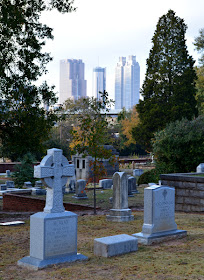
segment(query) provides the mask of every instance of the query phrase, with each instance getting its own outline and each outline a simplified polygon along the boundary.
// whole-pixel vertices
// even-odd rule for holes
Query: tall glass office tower
[[[101,99],[101,96],[99,92],[104,92],[102,91],[106,90],[106,68],[98,67],[97,67],[93,69],[93,96],[99,100]]]
[[[120,57],[115,70],[115,109],[122,109],[123,107],[128,110],[129,109],[131,109],[134,105],[138,104],[139,100],[140,92],[139,94],[140,84],[140,68],[139,64],[136,60],[136,56],[129,56],[127,61],[125,57]]]
[[[84,78],[84,72],[85,66],[81,59],[77,60],[78,59],[68,59],[64,60],[60,60],[60,87],[59,104],[63,104],[66,99],[71,98],[75,100],[79,99],[80,97],[84,97],[88,94],[86,94],[87,82]]]

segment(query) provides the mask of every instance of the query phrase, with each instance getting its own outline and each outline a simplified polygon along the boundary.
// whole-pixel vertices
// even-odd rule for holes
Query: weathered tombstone
[[[130,180],[132,181],[132,193],[134,194],[135,193],[139,193],[139,190],[138,192],[137,187],[136,178],[132,176],[130,176],[129,179]]]
[[[70,179],[70,181],[68,187],[68,192],[71,193],[75,193],[76,187],[76,179]]]
[[[99,180],[99,187],[105,189],[111,189],[111,188],[113,184],[113,180],[111,179],[101,179],[103,180]]]
[[[26,188],[32,188],[32,183],[28,181],[29,182],[24,182],[24,183],[23,187]]]
[[[134,197],[133,192],[132,193],[133,188],[134,178],[136,180],[134,177],[130,176],[128,176],[128,197]]]
[[[0,191],[8,190],[7,189],[7,185],[5,184],[0,184]]]
[[[204,163],[201,163],[197,166],[196,171],[198,173],[204,173]]]
[[[6,170],[6,177],[10,177],[11,175],[11,174],[10,170]]]
[[[30,256],[25,257],[18,261],[18,265],[29,267],[36,270],[45,267],[49,265],[75,261],[78,260],[84,260],[88,258],[77,253],[77,215],[71,212],[64,210],[62,188],[66,183],[68,177],[73,176],[74,172],[74,166],[68,163],[67,159],[62,154],[62,150],[58,149],[50,149],[39,165],[34,167],[34,176],[41,179],[47,188],[46,205],[43,212],[36,213],[30,217]]]
[[[15,186],[14,181],[6,181],[6,184],[7,188],[15,188]]]
[[[146,245],[150,245],[154,243],[159,243],[163,241],[179,238],[181,238],[187,235],[187,232],[183,230],[177,230],[177,226],[175,222],[175,189],[167,186],[161,186],[156,185],[149,187],[145,188],[144,193],[144,223],[142,228],[142,232],[134,234],[132,235],[138,238],[138,242]]]
[[[128,208],[128,183],[127,174],[124,172],[116,172],[113,176],[113,209],[110,209],[110,213],[111,214],[107,215],[107,220],[112,221],[121,222],[126,221],[130,221],[134,219],[134,217],[131,213],[131,209]]]
[[[140,176],[144,173],[143,169],[134,169],[133,172],[133,176]]]
[[[86,183],[86,181],[82,179],[78,180],[77,179],[76,188],[76,192],[75,196],[73,196],[74,198],[79,199],[88,199],[87,195],[85,191]]]

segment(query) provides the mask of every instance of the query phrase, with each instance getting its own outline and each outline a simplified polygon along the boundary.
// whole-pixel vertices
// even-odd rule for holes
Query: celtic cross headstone
[[[34,177],[40,178],[47,187],[46,205],[43,212],[50,213],[59,213],[65,211],[63,204],[63,197],[62,188],[67,183],[68,177],[72,177],[74,174],[74,165],[69,163],[67,159],[62,154],[62,150],[54,148],[47,151],[47,156],[45,156],[39,165],[34,167]]]
[[[18,261],[18,265],[28,267],[34,269],[40,269],[48,266],[54,264],[77,261],[78,260],[85,260],[88,258],[81,254],[77,253],[77,215],[69,211],[64,211],[62,187],[66,184],[68,177],[72,177],[74,174],[74,165],[68,163],[68,161],[62,154],[62,150],[53,148],[47,151],[47,155],[43,159],[40,164],[34,168],[34,177],[40,178],[45,186],[47,186],[46,205],[43,212],[38,212],[30,217],[30,256],[25,257]]]

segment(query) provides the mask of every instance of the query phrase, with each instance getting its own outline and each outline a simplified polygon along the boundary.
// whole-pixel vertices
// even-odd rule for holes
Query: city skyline
[[[59,90],[59,60],[67,57],[71,58],[82,59],[86,66],[85,78],[87,81],[87,95],[92,97],[92,82],[93,68],[99,65],[106,68],[106,89],[113,100],[114,98],[115,66],[118,61],[118,57],[122,56],[126,57],[130,54],[136,54],[140,67],[140,86],[142,86],[144,80],[146,69],[146,63],[152,44],[151,40],[154,34],[158,20],[171,9],[175,11],[177,16],[183,19],[188,27],[186,34],[186,41],[189,53],[196,61],[197,66],[199,55],[195,50],[193,43],[195,38],[199,35],[199,29],[203,28],[203,19],[204,1],[198,0],[191,1],[189,0],[182,0],[178,1],[174,0],[170,2],[158,0],[152,1],[147,0],[139,3],[134,0],[127,0],[125,3],[121,0],[105,0],[101,1],[89,0],[83,1],[79,0],[75,0],[76,12],[62,15],[55,11],[43,13],[42,22],[54,29],[53,33],[54,37],[54,41],[48,40],[43,50],[50,52],[53,57],[53,61],[47,65],[49,73],[40,80],[46,79],[50,85],[55,84],[57,93]],[[101,15],[105,15],[105,20],[97,20]],[[65,32],[65,26],[72,27]]]

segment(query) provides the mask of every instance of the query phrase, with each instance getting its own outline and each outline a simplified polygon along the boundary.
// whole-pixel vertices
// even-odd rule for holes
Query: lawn
[[[16,264],[19,259],[29,254],[29,221],[27,218],[25,225],[13,227],[1,227],[0,240],[0,280],[12,279],[19,280],[25,279],[28,280],[33,279],[46,280],[50,279],[93,280],[101,280],[106,279],[119,280],[142,279],[164,279],[169,280],[184,279],[189,280],[193,279],[198,280],[204,279],[204,215],[176,213],[176,222],[179,229],[188,230],[188,235],[186,238],[168,242],[158,245],[148,246],[140,245],[137,252],[110,258],[96,257],[93,253],[93,244],[94,238],[124,233],[129,234],[135,233],[141,231],[143,220],[143,212],[132,211],[135,217],[134,221],[120,223],[106,222],[106,215],[89,215],[79,216],[78,221],[78,252],[90,257],[88,261],[54,266],[38,271],[31,271],[25,268],[18,267]],[[0,214],[1,219],[3,214]],[[18,215],[17,219],[21,218]]]

